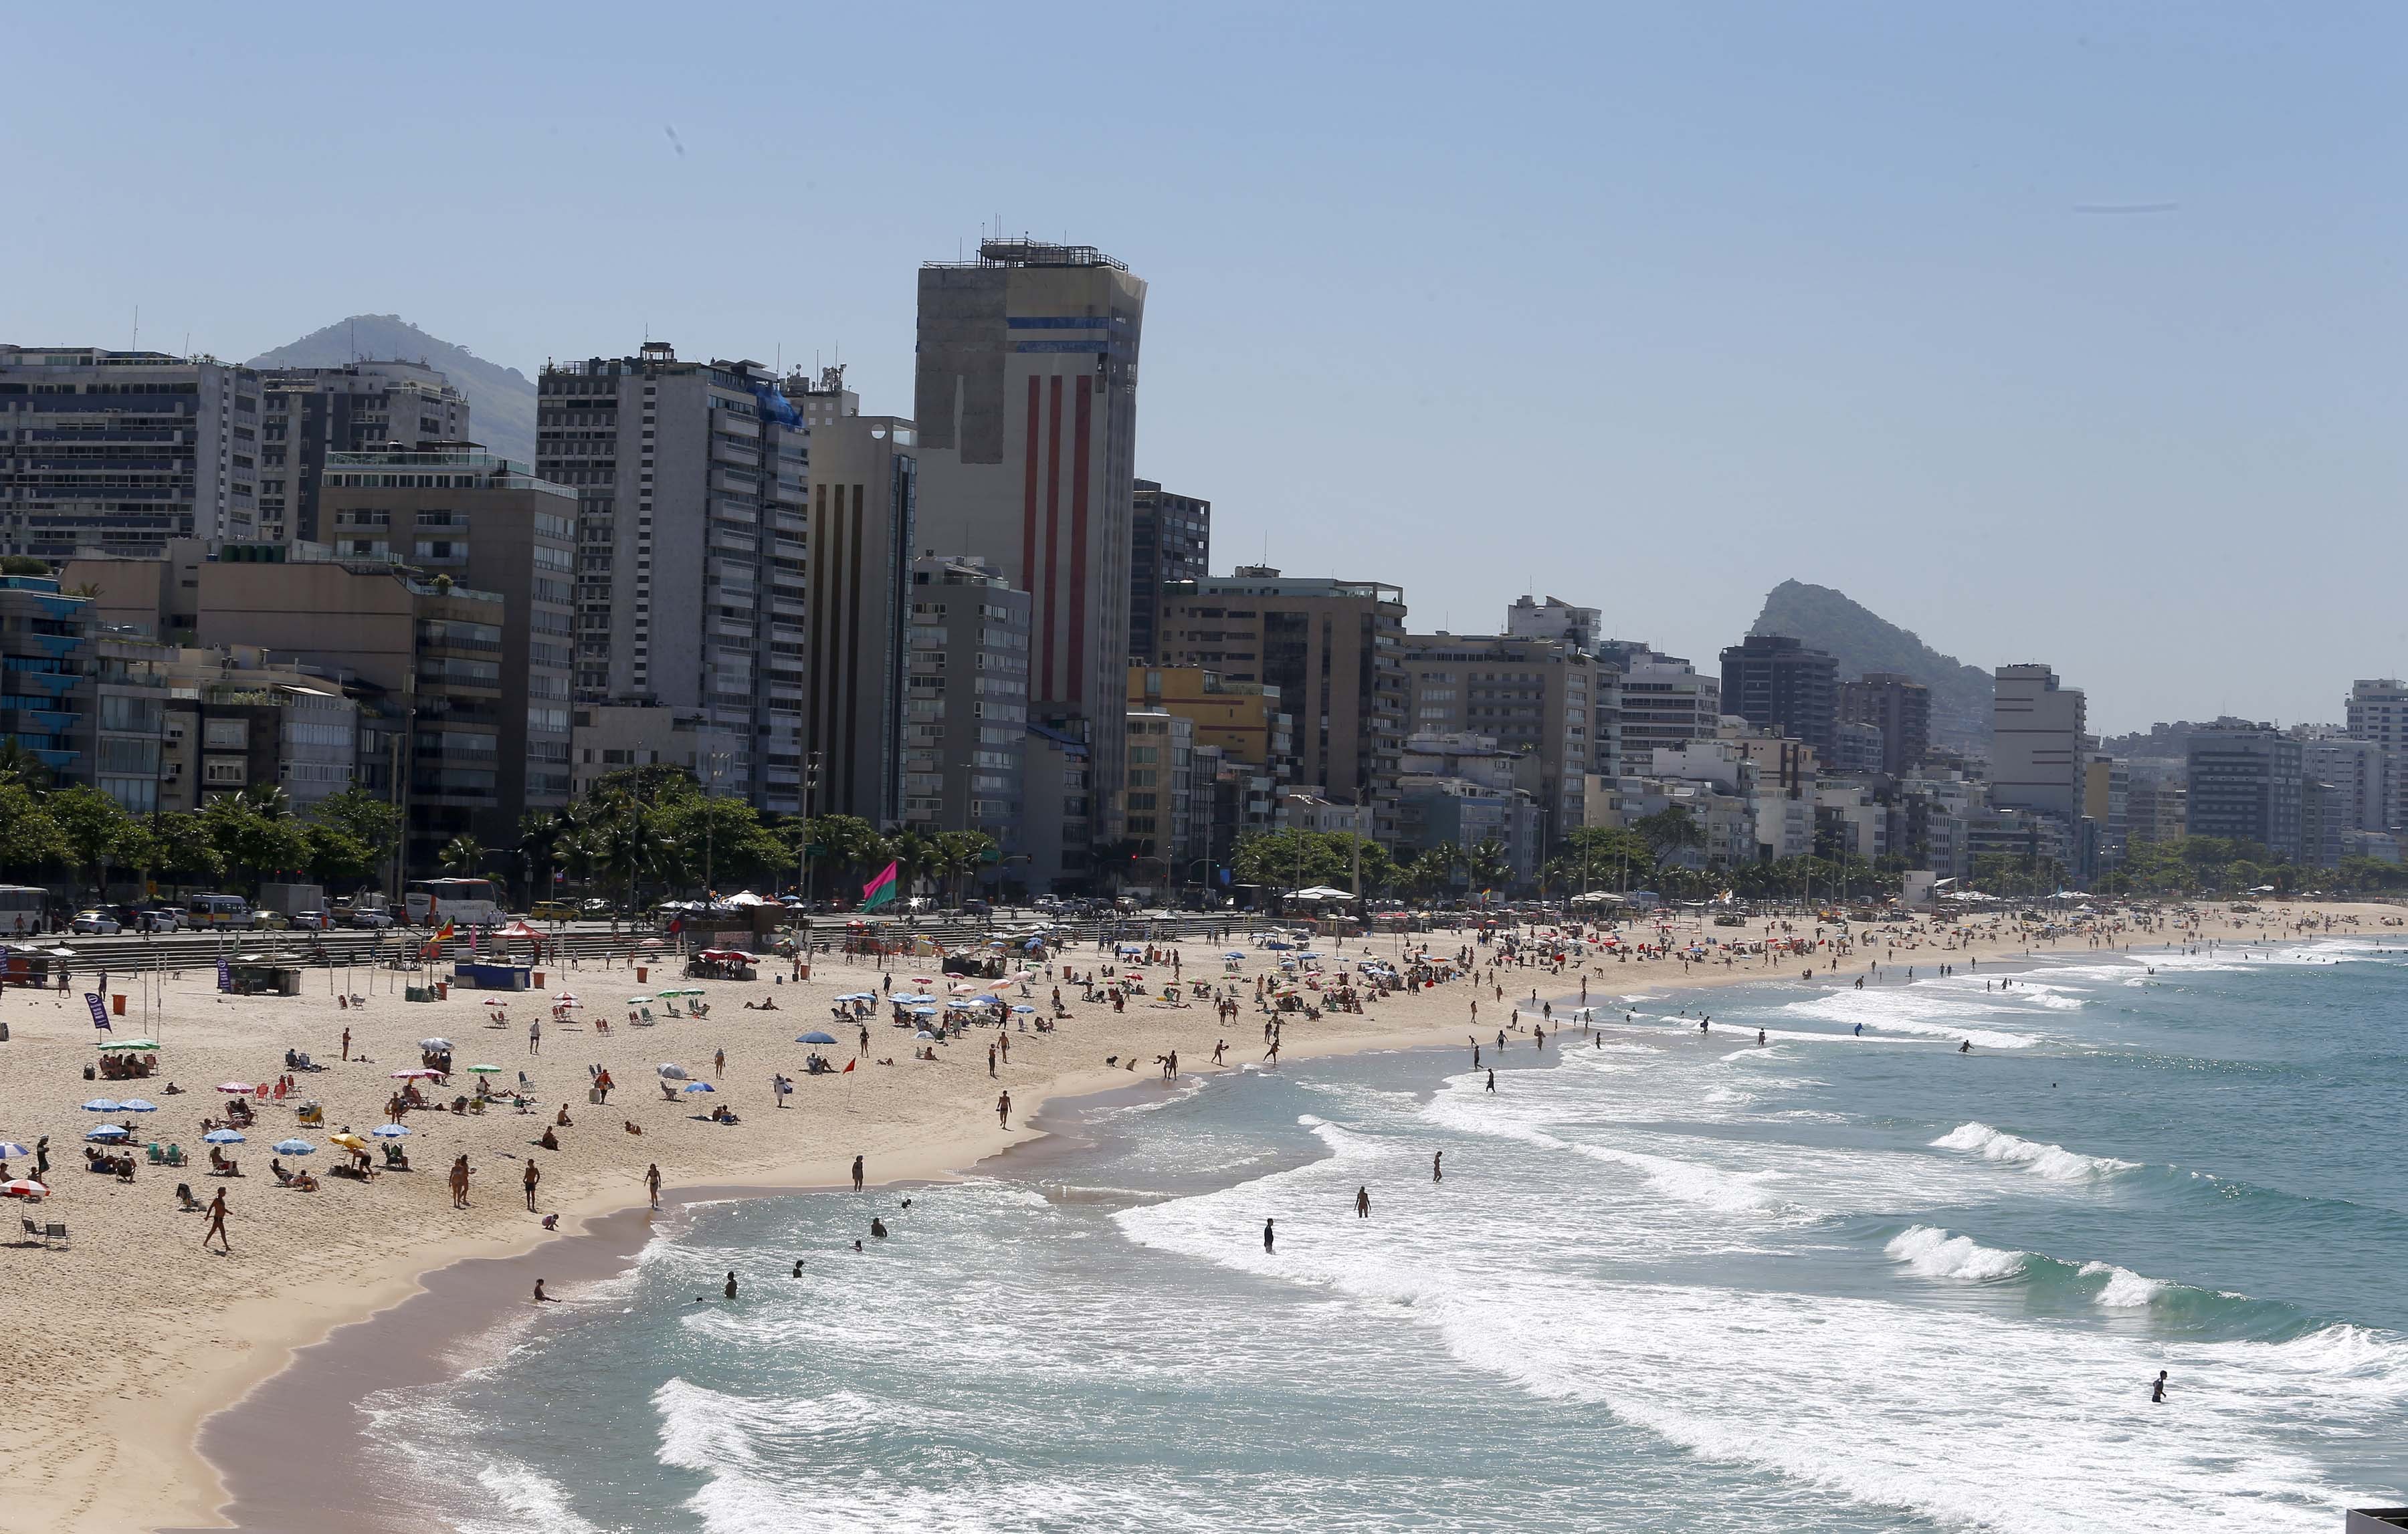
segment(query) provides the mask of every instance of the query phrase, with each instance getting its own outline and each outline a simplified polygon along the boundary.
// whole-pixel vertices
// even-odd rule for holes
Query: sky
[[[1784,578],[1834,586],[1968,663],[2050,662],[2105,734],[2174,718],[2336,719],[2352,678],[2408,673],[2408,608],[2400,601],[2402,382],[2406,11],[2375,6],[1383,6],[636,7],[592,0],[571,7],[36,7],[8,22],[10,237],[0,241],[0,341],[97,345],[143,346],[243,359],[354,312],[391,312],[504,365],[632,351],[647,333],[692,355],[843,362],[867,411],[909,413],[915,271],[999,229],[1102,247],[1150,283],[1140,387],[1139,473],[1214,503],[1214,569],[1243,562],[1402,585],[1414,628],[1492,633],[1526,591],[1603,609],[1608,631],[1711,664]]]

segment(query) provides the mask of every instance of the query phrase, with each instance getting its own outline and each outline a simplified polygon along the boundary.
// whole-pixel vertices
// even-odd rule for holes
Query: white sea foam
[[[2102,1178],[2137,1168],[2138,1163],[2107,1156],[2082,1154],[2058,1145],[2030,1140],[1977,1122],[1966,1123],[1929,1143],[1936,1148],[1977,1153],[1985,1159],[2025,1168],[2048,1180],[2058,1182],[2074,1182]]]
[[[2107,1282],[2095,1298],[2095,1303],[2109,1308],[2131,1308],[2147,1306],[2171,1285],[2165,1281],[2150,1278],[2115,1265],[2094,1261],[2083,1264],[2078,1272],[2085,1277],[2106,1276]]]
[[[2015,1276],[2024,1270],[2029,1254],[1984,1246],[1964,1236],[1954,1236],[1942,1228],[1916,1226],[1892,1239],[1885,1246],[1886,1254],[1921,1276],[1987,1281]]]

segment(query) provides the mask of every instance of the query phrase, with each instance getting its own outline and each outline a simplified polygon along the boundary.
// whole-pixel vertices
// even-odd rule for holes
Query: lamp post
[[[815,795],[824,762],[824,753],[817,749],[807,753],[804,774],[803,812],[804,820],[802,835],[798,840],[798,882],[804,896],[807,919],[810,895],[810,870],[809,850],[812,830],[811,822],[815,808]]]
[[[732,754],[725,752],[705,753],[705,765],[708,776],[705,784],[706,850],[705,896],[708,906],[715,908],[714,870],[715,830],[715,814],[711,802],[716,796],[716,784]]]

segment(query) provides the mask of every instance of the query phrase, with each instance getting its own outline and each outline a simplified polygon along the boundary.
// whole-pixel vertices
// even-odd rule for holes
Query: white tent
[[[1311,901],[1349,900],[1356,898],[1352,892],[1326,886],[1312,886],[1291,892],[1286,898]]]
[[[1627,903],[1625,896],[1616,893],[1602,891],[1592,891],[1572,897],[1572,904]]]
[[[746,890],[726,898],[723,903],[727,906],[744,908],[762,906],[770,902],[752,892]]]

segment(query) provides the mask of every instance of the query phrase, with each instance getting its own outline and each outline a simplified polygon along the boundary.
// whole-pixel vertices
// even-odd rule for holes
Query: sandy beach
[[[917,1062],[910,1035],[873,1019],[869,1052],[851,1072],[806,1077],[797,1033],[828,1026],[841,1042],[818,1048],[840,1067],[857,1056],[854,1029],[829,1027],[832,998],[877,985],[877,968],[824,955],[809,982],[668,981],[657,967],[641,988],[626,966],[547,971],[546,993],[569,989],[614,1028],[554,1022],[543,995],[454,992],[442,1003],[406,1003],[396,976],[379,975],[364,1005],[338,1010],[327,971],[308,971],[298,997],[222,998],[200,968],[168,981],[152,1021],[120,1020],[117,1036],[158,1038],[162,1070],[144,1082],[85,1082],[96,1035],[80,996],[9,990],[0,1006],[14,1037],[0,1048],[0,1140],[51,1137],[53,1196],[24,1213],[70,1227],[67,1246],[0,1242],[21,1394],[53,1430],[0,1471],[0,1529],[17,1531],[224,1527],[225,1484],[196,1445],[201,1425],[283,1368],[294,1350],[420,1294],[434,1272],[518,1254],[598,1226],[606,1248],[641,1244],[648,1164],[671,1189],[728,1192],[847,1185],[856,1154],[871,1182],[943,1178],[1023,1140],[1047,1099],[1130,1086],[1155,1077],[1154,1056],[1176,1050],[1182,1070],[1208,1070],[1215,1040],[1227,1039],[1229,1068],[1261,1062],[1263,1023],[1252,986],[1279,958],[1244,942],[1240,976],[1226,976],[1219,944],[1186,943],[1184,977],[1241,983],[1245,1011],[1225,1024],[1209,1006],[1086,1005],[1064,983],[1072,1015],[1053,1033],[1012,1032],[1009,1061],[987,1072],[992,1029],[980,1028]],[[1985,918],[1971,942],[1951,947],[1930,929],[1884,934],[1841,962],[1797,956],[1700,965],[1589,956],[1559,976],[1517,968],[1476,988],[1466,980],[1285,1025],[1283,1057],[1462,1042],[1471,1031],[1490,1037],[1534,987],[1566,1025],[1584,975],[1592,1006],[1726,983],[1851,984],[1877,961],[1885,985],[1942,964],[2023,960],[2026,938]],[[393,1071],[419,1066],[418,1039],[450,1038],[457,1067],[491,1062],[503,1084],[527,1074],[540,1111],[411,1112],[405,1144],[415,1168],[357,1183],[326,1175],[340,1154],[325,1135],[383,1124]],[[81,1135],[105,1118],[76,1106],[102,1095],[149,1098],[160,1111],[129,1120],[142,1142],[179,1143],[194,1163],[179,1170],[143,1163],[131,1184],[81,1169]],[[263,1105],[237,1154],[242,1178],[210,1176],[199,1121],[224,1111],[218,1082],[275,1080],[286,1049],[306,1050],[329,1068],[302,1076],[293,1097]],[[2398,907],[2318,903],[2241,916],[2210,910],[2197,940],[2281,939],[2293,916],[2330,922],[2336,933],[2378,931]],[[700,985],[710,1015],[629,1028],[624,998],[666,983]],[[281,1188],[267,1169],[274,1142],[297,1133],[322,1149],[287,1164],[317,1174],[318,1192]],[[2171,940],[2169,933],[2067,934],[2028,953],[2071,954],[2128,940],[2136,957]],[[204,1202],[224,1191],[231,1254],[201,1249],[206,1217],[177,1209],[179,1181]],[[654,1070],[664,1061],[719,1089],[664,1101]],[[477,1171],[468,1209],[453,1209],[444,1173],[462,1153]],[[1397,954],[1393,937],[1324,947],[1332,961]],[[1699,928],[1684,920],[1673,938],[1760,939],[1766,928]],[[896,982],[942,979],[933,960],[894,959]],[[588,1102],[589,1068],[599,1064],[618,1083],[605,1107]],[[520,1171],[531,1156],[543,1174],[535,1213],[525,1208]],[[1450,956],[1470,935],[1440,930],[1412,939]],[[553,1152],[535,1144],[565,1103],[572,1121]],[[295,1127],[294,1103],[323,1103],[323,1129]],[[1090,946],[1055,960],[1083,972],[1104,957]],[[774,1106],[772,1072],[795,1079],[788,1109]],[[724,1102],[742,1118],[734,1126],[709,1123],[705,1108]],[[997,1124],[1000,1090],[1014,1099],[1010,1128]],[[541,1018],[541,1054],[531,1053],[527,1023]],[[464,1072],[438,1094],[445,1102],[472,1080]]]

